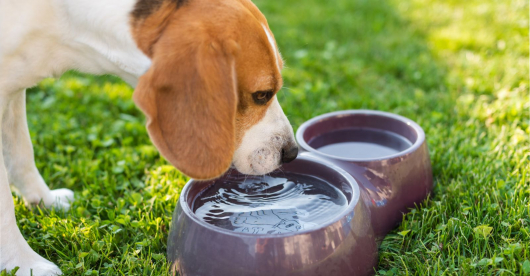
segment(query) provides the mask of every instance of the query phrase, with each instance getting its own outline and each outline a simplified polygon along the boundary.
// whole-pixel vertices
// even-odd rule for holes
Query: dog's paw
[[[54,264],[44,259],[43,260],[43,261],[32,264],[31,267],[26,268],[22,269],[22,268],[17,271],[16,275],[21,276],[31,275],[34,276],[51,276],[62,275],[62,271]]]
[[[48,202],[45,204],[47,208],[53,207],[64,210],[65,211],[69,210],[70,206],[70,205],[74,200],[74,193],[71,189],[61,188],[63,189],[59,189],[51,190],[50,192],[52,196],[52,201]]]
[[[14,275],[21,276],[49,276],[62,275],[62,271],[56,265],[49,261],[37,255],[36,260],[28,261],[27,260],[20,264],[16,265],[8,266],[6,269],[8,272],[12,270],[16,267],[18,267],[18,269]]]

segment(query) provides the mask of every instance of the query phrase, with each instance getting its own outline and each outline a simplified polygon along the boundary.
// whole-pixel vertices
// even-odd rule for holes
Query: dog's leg
[[[57,275],[61,274],[60,269],[52,263],[43,258],[31,249],[25,240],[17,226],[13,200],[9,186],[7,170],[4,164],[4,155],[2,153],[5,148],[4,138],[12,135],[0,135],[0,146],[3,150],[0,150],[0,271],[5,270],[11,270],[18,266],[20,270],[15,274],[21,276],[32,275],[36,276],[53,275]],[[7,129],[5,124],[6,120],[1,120],[3,114],[3,118],[7,118],[6,114],[12,101],[16,99],[24,101],[24,96],[16,95],[15,99],[12,97],[0,96],[0,122],[3,134]],[[10,141],[13,147],[17,147],[15,141]],[[7,150],[12,153],[18,151]],[[24,140],[19,142],[28,142]],[[11,127],[16,127],[12,124]]]
[[[42,200],[45,206],[49,207],[53,206],[67,210],[73,200],[74,194],[70,189],[64,189],[50,190],[39,173],[35,165],[33,149],[26,120],[25,95],[25,90],[13,95],[6,107],[4,114],[2,129],[3,143],[3,152],[9,180],[17,189],[24,198],[27,203],[38,203]]]

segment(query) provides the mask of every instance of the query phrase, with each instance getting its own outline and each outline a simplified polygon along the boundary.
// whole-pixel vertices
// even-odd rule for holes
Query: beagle
[[[56,77],[71,69],[94,74],[115,74],[136,88],[132,98],[146,116],[149,136],[162,155],[179,170],[193,178],[206,179],[219,176],[232,166],[244,174],[265,174],[294,159],[298,150],[291,127],[278,102],[276,93],[282,86],[281,72],[283,63],[274,38],[263,15],[254,4],[247,0],[0,0],[0,125],[0,271],[20,267],[16,275],[60,275],[60,269],[33,251],[24,239],[16,224],[13,202],[9,184],[13,185],[29,204],[42,201],[46,205],[68,209],[74,193],[67,189],[50,190],[37,170],[26,120],[25,101],[25,90],[47,77]]]

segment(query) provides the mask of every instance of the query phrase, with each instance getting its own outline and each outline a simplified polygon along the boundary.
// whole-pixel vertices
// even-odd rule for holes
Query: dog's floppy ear
[[[230,167],[235,147],[235,121],[237,102],[234,56],[220,43],[210,39],[200,38],[185,34],[175,34],[171,36],[162,35],[152,47],[152,66],[140,79],[133,96],[134,101],[147,117],[147,128],[150,138],[163,156],[178,169],[190,177],[200,179],[209,179],[219,176]]]

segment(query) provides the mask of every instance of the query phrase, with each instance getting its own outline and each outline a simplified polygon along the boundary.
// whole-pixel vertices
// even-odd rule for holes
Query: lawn
[[[526,275],[530,274],[529,78],[528,1],[384,0],[310,0],[270,1],[255,1],[267,18],[287,64],[283,72],[285,86],[277,96],[295,129],[303,122],[319,114],[342,109],[375,109],[397,113],[417,121],[425,130],[432,160],[435,188],[432,196],[403,217],[403,223],[381,242],[379,266],[373,269],[377,275]],[[76,191],[76,199],[70,211],[65,213],[25,206],[21,198],[14,196],[20,228],[32,248],[61,267],[65,275],[167,275],[168,266],[165,255],[169,223],[180,191],[188,179],[161,158],[147,136],[144,117],[131,101],[132,89],[116,78],[107,76],[99,77],[69,73],[58,80],[47,79],[28,91],[28,117],[38,168],[51,188],[67,187]]]

